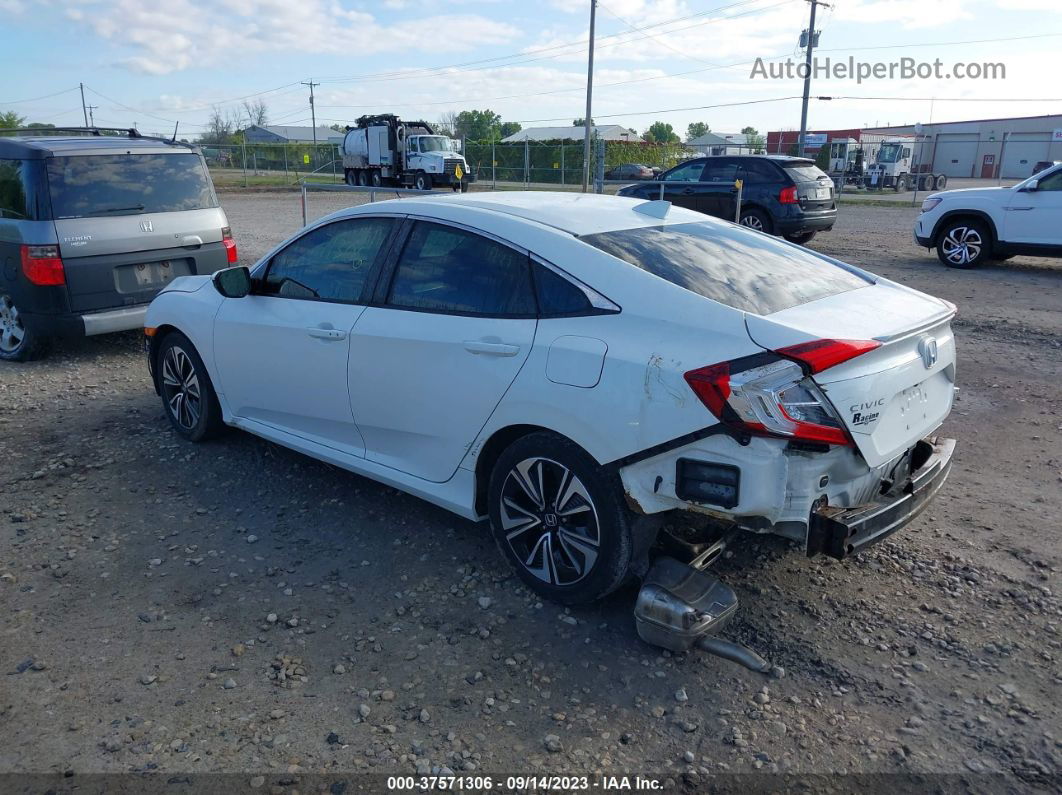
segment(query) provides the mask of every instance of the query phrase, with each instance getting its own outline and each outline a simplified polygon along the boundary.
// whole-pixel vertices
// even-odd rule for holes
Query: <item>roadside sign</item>
[[[462,179],[464,174],[463,170],[459,164],[455,168],[455,176],[458,180]]]
[[[310,158],[308,154],[304,154],[303,157],[303,163],[305,164],[309,164],[310,162]]]
[[[1062,143],[1062,128],[1053,130],[1052,143]]]
[[[827,134],[806,134],[804,141],[806,147],[820,147],[826,144],[827,140]]]

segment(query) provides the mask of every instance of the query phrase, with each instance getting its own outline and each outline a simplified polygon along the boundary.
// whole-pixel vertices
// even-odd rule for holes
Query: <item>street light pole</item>
[[[808,0],[811,6],[810,19],[806,52],[806,71],[804,79],[802,107],[798,151],[799,156],[803,157],[805,153],[805,141],[807,133],[807,120],[810,92],[813,52],[815,44],[815,23],[817,6],[822,5],[828,9],[830,6],[817,0]]]
[[[588,190],[590,170],[590,150],[592,115],[592,96],[596,5],[596,0],[591,0],[589,36],[588,74],[587,78],[586,105],[584,124],[584,156],[582,180],[582,192],[586,193]]]

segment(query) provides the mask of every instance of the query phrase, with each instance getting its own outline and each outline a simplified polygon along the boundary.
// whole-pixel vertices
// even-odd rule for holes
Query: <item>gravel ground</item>
[[[172,434],[151,387],[135,333],[68,343],[45,361],[0,370],[0,772],[83,773],[132,771],[170,776],[227,770],[241,786],[299,788],[309,774],[446,772],[489,774],[645,773],[695,791],[714,774],[761,772],[737,788],[754,787],[772,773],[964,774],[983,790],[1057,791],[1062,763],[1062,655],[1057,575],[1062,561],[1062,270],[1057,262],[1023,258],[969,273],[946,270],[910,240],[911,209],[845,206],[837,230],[814,241],[814,247],[959,304],[960,394],[944,432],[960,440],[951,480],[928,511],[903,532],[851,561],[809,560],[786,541],[748,536],[716,569],[738,592],[743,608],[723,635],[752,645],[777,667],[767,678],[704,654],[672,655],[640,643],[631,621],[632,589],[591,608],[567,610],[535,599],[510,573],[485,529],[391,489],[236,432],[206,445],[189,445]],[[244,261],[250,262],[300,225],[297,194],[222,194]],[[345,205],[341,196],[310,195],[311,216]]]

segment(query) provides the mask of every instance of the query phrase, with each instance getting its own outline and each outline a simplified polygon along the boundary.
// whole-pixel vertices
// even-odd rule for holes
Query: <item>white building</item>
[[[755,154],[748,142],[748,136],[742,133],[719,133],[709,132],[688,142],[688,146],[700,153],[715,156],[730,155]]]
[[[501,140],[501,143],[521,143],[525,141],[538,142],[559,140],[568,141],[584,141],[585,126],[569,126],[529,128],[521,130]],[[639,136],[628,128],[618,125],[593,125],[591,129],[592,134],[604,140],[621,141],[639,141]]]

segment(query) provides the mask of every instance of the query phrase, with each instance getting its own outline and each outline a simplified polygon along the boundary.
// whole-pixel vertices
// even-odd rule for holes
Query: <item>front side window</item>
[[[877,157],[877,162],[886,164],[891,163],[895,163],[899,158],[901,148],[899,144],[884,144],[879,149]]]
[[[705,168],[704,161],[697,160],[681,165],[666,174],[664,178],[665,181],[694,182],[700,181]]]
[[[581,240],[628,263],[697,294],[739,310],[765,315],[832,295],[868,286],[871,282],[807,250],[794,248],[771,237],[754,233],[740,227],[722,224],[695,222],[607,232],[584,236]]]
[[[1038,191],[1047,191],[1049,192],[1062,191],[1062,168],[1051,174],[1040,179],[1038,183]]]
[[[345,219],[314,229],[294,241],[272,258],[260,293],[280,297],[341,302],[356,302],[360,300],[367,276],[390,234],[394,221],[388,218]]]
[[[536,310],[530,275],[529,257],[502,244],[463,229],[426,222],[416,222],[399,260],[386,303],[394,307],[448,313],[501,317],[510,316],[526,317],[534,315]]]
[[[183,152],[174,154],[109,154],[53,157],[48,160],[47,169],[53,212],[56,219],[184,211],[217,207],[218,203],[202,158],[196,153]]]

